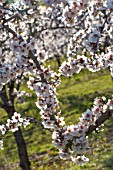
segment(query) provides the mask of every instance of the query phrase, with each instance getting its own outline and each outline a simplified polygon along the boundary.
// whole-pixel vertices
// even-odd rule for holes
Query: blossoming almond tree
[[[6,35],[6,41],[2,40],[2,43],[6,43],[8,47],[11,51],[15,58],[15,61],[13,65],[7,62],[1,62],[0,73],[0,86],[2,97],[1,106],[7,107],[7,113],[9,107],[13,104],[12,91],[9,91],[10,99],[4,100],[4,96],[6,92],[4,88],[6,84],[12,82],[12,80],[17,79],[26,71],[29,76],[29,80],[27,83],[28,87],[36,92],[37,97],[36,106],[40,109],[40,113],[42,120],[42,126],[45,128],[50,130],[52,134],[52,144],[59,149],[59,154],[62,159],[72,160],[74,163],[81,164],[87,163],[90,159],[85,157],[85,153],[90,149],[90,143],[89,145],[88,135],[97,129],[101,127],[104,122],[113,115],[113,100],[112,98],[107,101],[105,97],[95,98],[93,106],[90,110],[86,110],[82,115],[78,124],[68,126],[66,125],[63,117],[61,117],[61,111],[60,109],[56,91],[57,87],[61,82],[60,76],[71,77],[74,73],[78,74],[83,69],[87,69],[92,72],[96,72],[106,68],[110,69],[111,76],[113,76],[113,62],[112,41],[113,29],[112,25],[113,19],[113,0],[79,0],[75,1],[57,0],[41,0],[45,5],[43,10],[42,10],[43,6],[38,6],[37,1],[27,0],[21,0],[10,4],[4,1],[5,2],[0,3],[0,17],[1,15],[0,25],[1,35]],[[55,72],[49,67],[45,69],[43,62],[48,58],[46,53],[39,51],[37,42],[38,40],[38,36],[33,36],[27,26],[28,19],[35,17],[45,10],[49,13],[58,7],[60,11],[60,18],[65,26],[71,26],[76,28],[70,40],[67,50],[67,61],[63,62],[59,69]],[[13,109],[12,113],[11,113],[7,122],[0,126],[1,132],[3,136],[8,131],[17,132],[23,124],[24,128],[34,120],[31,118],[22,118],[20,114]],[[27,161],[27,167],[21,167],[26,170],[30,168]],[[3,143],[1,140],[1,150],[3,147]],[[1,54],[4,48],[2,47]],[[3,56],[6,57],[7,53]],[[20,145],[20,141],[17,141]]]

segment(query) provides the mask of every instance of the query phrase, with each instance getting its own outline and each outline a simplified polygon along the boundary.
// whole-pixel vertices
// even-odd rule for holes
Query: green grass
[[[58,150],[52,145],[51,140],[51,132],[44,130],[38,125],[29,125],[26,129],[22,128],[23,134],[26,142],[30,160],[31,160],[32,169],[41,170],[54,170],[52,169],[60,170],[58,169],[65,170],[103,170],[101,169],[108,170],[113,170],[113,129],[112,131],[113,124],[113,118],[105,123],[105,130],[97,135],[98,134],[94,134],[90,135],[91,144],[92,148],[87,154],[90,159],[89,163],[83,166],[76,165],[71,162],[61,160],[58,155]],[[110,75],[108,70],[102,71],[98,73],[93,73],[86,71],[88,70],[84,70],[76,76],[76,74],[70,78],[66,78],[62,77],[62,82],[57,90],[58,96],[60,103],[60,107],[62,111],[62,116],[64,116],[67,124],[68,125],[79,122],[79,116],[87,109],[91,109],[93,102],[94,98],[98,96],[106,96],[107,98],[111,98],[113,90],[113,83]],[[19,162],[18,157],[16,145],[13,137],[12,133],[8,133],[4,138],[4,150],[0,152],[0,166],[9,165],[15,165],[16,167],[16,162]],[[27,88],[26,82],[24,82],[20,90],[25,90],[32,93],[32,97],[29,101],[29,98],[26,103],[22,105],[18,103],[17,105],[15,102],[16,110],[22,114],[22,116],[29,115],[41,121],[39,111],[35,105],[36,97],[35,93]],[[0,117],[1,115],[0,124],[7,119],[6,113],[0,108]],[[52,62],[47,65],[51,64],[53,68],[57,69],[57,63],[54,67],[54,61],[50,61]],[[15,167],[16,170],[20,168]],[[11,166],[9,169],[13,169]]]

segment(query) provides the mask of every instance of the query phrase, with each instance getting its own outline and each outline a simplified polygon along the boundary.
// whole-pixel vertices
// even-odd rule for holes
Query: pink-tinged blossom
[[[3,147],[3,140],[0,140],[0,150],[1,150],[5,149]]]
[[[27,118],[23,118],[22,124],[25,129],[26,127],[26,126],[30,125],[30,120]]]
[[[103,96],[100,98],[96,97],[94,100],[94,104],[95,106],[99,106],[99,107],[103,106],[103,104],[106,100],[107,99]]]
[[[16,112],[15,112],[13,116],[12,117],[13,122],[17,123],[18,122],[22,122],[22,118],[19,118],[22,116]]]
[[[79,156],[73,156],[75,157],[71,156],[71,159],[74,163],[82,165],[86,163],[88,163],[89,159],[87,158],[83,155]]]
[[[53,145],[58,148],[61,149],[65,148],[66,144],[67,143],[63,141],[63,143],[60,139],[56,139],[52,141]]]
[[[113,66],[113,53],[112,52],[108,52],[105,56],[106,58],[107,65],[112,66]]]
[[[0,130],[3,136],[5,134],[7,130],[5,126],[6,125],[0,125]]]
[[[18,128],[20,124],[18,125],[17,121],[16,123],[12,121],[14,120],[12,120],[8,119],[6,125],[6,126],[10,131],[15,132],[19,130]]]
[[[94,106],[92,109],[93,114],[96,118],[100,117],[101,113],[101,108],[98,106]]]
[[[66,0],[42,0],[42,1],[46,6],[50,6],[60,4],[62,2],[66,2]]]
[[[20,46],[18,41],[14,40],[16,41],[11,41],[10,46],[11,50],[14,52],[19,53],[21,50]]]
[[[108,102],[105,104],[109,107],[108,108],[112,110],[113,108],[113,99],[108,99]]]
[[[37,100],[37,102],[35,102],[37,107],[40,109],[42,108],[46,108],[47,106],[47,104],[44,98],[43,97],[39,97]]]
[[[55,116],[56,120],[60,126],[64,126],[65,124],[64,117]]]
[[[45,128],[54,128],[55,123],[56,122],[49,119],[42,119],[42,124],[44,127]]]
[[[82,136],[84,137],[77,138],[76,137],[74,141],[73,139],[73,144],[72,149],[75,153],[80,154],[81,154],[89,150],[90,149],[88,141],[86,138],[87,137]]]
[[[89,37],[89,41],[92,43],[97,43],[101,35],[101,33],[97,30],[96,29],[92,32],[94,33],[91,33]]]
[[[93,116],[93,112],[88,109],[87,110],[87,111],[82,114],[83,119],[90,122],[92,120]]]
[[[60,150],[59,153],[60,158],[64,160],[70,159],[71,154],[64,150]]]
[[[36,54],[37,58],[37,61],[38,59],[39,63],[43,63],[44,61],[48,59],[47,53],[43,50],[37,50],[37,56]]]

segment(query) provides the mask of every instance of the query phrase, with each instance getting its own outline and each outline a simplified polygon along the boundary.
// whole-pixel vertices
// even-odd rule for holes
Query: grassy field
[[[88,164],[81,166],[76,165],[71,162],[61,160],[58,155],[58,150],[52,145],[51,140],[51,132],[44,130],[38,125],[31,125],[25,129],[22,129],[24,137],[26,142],[30,160],[31,161],[32,169],[37,170],[79,170],[113,170],[113,118],[105,122],[105,130],[99,134],[95,134],[90,135],[91,145],[92,148],[87,154],[90,160]],[[86,71],[88,70],[83,70],[81,73],[70,78],[69,79],[62,77],[62,82],[57,90],[58,96],[60,102],[60,106],[62,110],[62,116],[64,116],[67,124],[68,125],[77,123],[79,120],[79,116],[87,109],[91,109],[93,102],[94,98],[105,95],[107,98],[111,98],[113,93],[113,82],[109,73],[109,70],[102,71],[97,73],[93,73]],[[12,133],[8,133],[4,139],[4,150],[0,152],[0,170],[15,170],[19,169],[18,164],[19,160],[18,159],[17,149]],[[40,118],[39,111],[35,105],[36,97],[35,93],[31,90],[32,97],[29,101],[29,98],[26,103],[22,105],[20,104],[15,104],[17,111],[23,115],[29,115],[39,120]],[[7,116],[5,112],[0,108],[0,124],[6,120]],[[25,81],[21,88],[21,89],[30,92],[30,91],[27,87]],[[56,62],[54,67],[54,61],[51,66],[55,68],[57,67]]]

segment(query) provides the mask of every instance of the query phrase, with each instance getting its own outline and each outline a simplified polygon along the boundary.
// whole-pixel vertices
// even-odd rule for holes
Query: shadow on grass
[[[93,102],[96,97],[100,97],[105,95],[107,99],[108,98],[109,98],[113,97],[111,95],[111,89],[108,89],[104,91],[98,91],[100,92],[96,91],[95,93],[88,94],[81,96],[76,96],[76,94],[65,96],[60,96],[59,100],[61,104],[61,110],[64,107],[66,107],[66,111],[65,114],[68,113],[70,113],[71,111],[72,114],[77,113],[82,113],[86,111],[87,109],[91,109],[93,105]],[[63,109],[62,112],[64,115]]]

